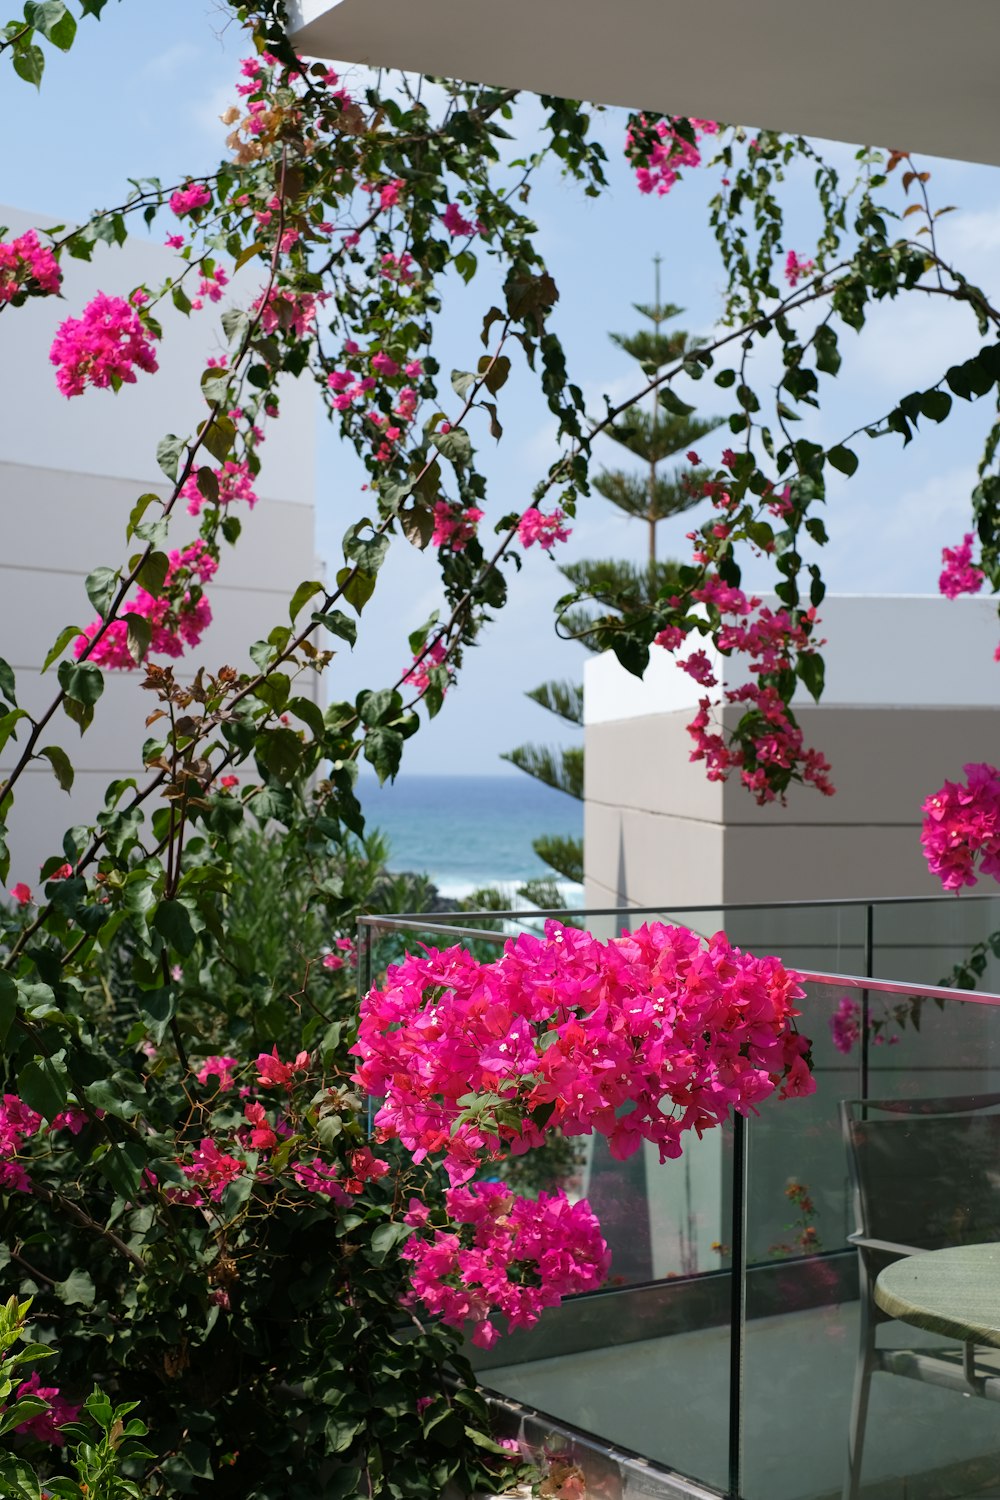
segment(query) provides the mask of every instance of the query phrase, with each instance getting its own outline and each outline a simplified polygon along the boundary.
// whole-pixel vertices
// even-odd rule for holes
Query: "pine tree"
[[[701,500],[703,472],[687,462],[663,473],[665,461],[695,448],[701,439],[720,425],[719,420],[698,418],[671,393],[668,408],[654,391],[649,411],[633,408],[608,435],[644,465],[643,469],[605,468],[592,480],[595,490],[625,514],[647,524],[647,560],[642,564],[616,559],[587,560],[563,566],[561,571],[587,603],[563,613],[562,626],[590,650],[599,650],[589,633],[595,619],[612,611],[625,615],[640,610],[672,588],[678,563],[657,558],[657,529],[661,522],[690,508]],[[698,341],[682,330],[664,331],[663,325],[680,316],[683,309],[660,300],[660,256],[655,256],[655,302],[633,306],[652,326],[630,334],[611,334],[612,342],[637,361],[648,376],[655,376],[698,346]],[[560,749],[525,744],[501,757],[546,784],[582,800],[584,792],[584,758],[582,747]],[[583,841],[544,835],[533,841],[533,850],[559,877],[579,883],[583,877]],[[526,695],[568,722],[583,727],[583,685],[549,681]],[[527,882],[517,893],[539,907],[558,907],[561,903],[555,879],[544,878]]]

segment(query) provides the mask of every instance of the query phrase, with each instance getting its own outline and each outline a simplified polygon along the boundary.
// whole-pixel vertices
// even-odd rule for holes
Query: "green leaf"
[[[14,69],[18,76],[39,88],[45,65],[45,60],[43,52],[37,45],[20,43],[16,46],[12,59]]]
[[[63,652],[72,640],[81,634],[79,627],[70,625],[63,628],[47,655],[43,664],[42,673],[46,672],[51,665]]]
[[[0,1048],[5,1041],[16,1014],[18,993],[16,984],[9,974],[0,971]]]
[[[484,377],[484,383],[489,393],[495,396],[507,381],[511,368],[511,361],[505,355],[498,355],[492,359],[487,355],[481,357],[478,364],[478,371],[480,376]]]
[[[669,385],[665,385],[657,392],[657,400],[662,407],[672,414],[681,417],[687,417],[694,411],[694,407],[684,402]]]
[[[859,461],[856,454],[851,450],[841,445],[837,445],[827,451],[827,458],[834,468],[848,476],[852,476],[858,467]]]
[[[343,596],[356,610],[359,615],[372,595],[376,586],[376,578],[368,573],[350,568],[342,568],[336,575],[337,585]]]
[[[303,745],[295,731],[285,727],[279,727],[259,735],[255,743],[255,751],[259,762],[281,781],[285,782],[293,779],[298,772],[302,761]]]
[[[159,496],[152,493],[145,493],[140,496],[132,507],[126,532],[126,540],[131,540],[149,505],[155,502],[162,503]]]
[[[364,743],[364,756],[373,766],[381,784],[394,777],[398,770],[401,760],[403,744],[403,735],[398,731],[385,727],[374,727],[366,733]]]
[[[18,1074],[18,1092],[27,1104],[51,1123],[55,1116],[65,1108],[70,1086],[69,1078],[61,1064],[64,1054],[61,1052],[50,1058],[38,1058],[28,1062]]]
[[[61,686],[68,698],[91,707],[99,700],[104,688],[104,679],[100,669],[88,661],[79,662],[71,661],[62,661],[59,666],[57,675]]]
[[[472,372],[453,369],[451,373],[451,385],[456,394],[460,399],[464,399],[475,385],[478,377]]]
[[[936,422],[943,422],[949,414],[952,406],[951,397],[945,392],[937,390],[930,390],[923,393],[920,399],[920,410],[923,415]]]
[[[371,1239],[371,1248],[378,1256],[383,1256],[403,1240],[410,1236],[413,1231],[411,1226],[397,1222],[388,1222],[380,1225],[374,1230]]]
[[[163,900],[157,907],[151,925],[181,956],[186,957],[192,952],[196,941],[196,934],[192,925],[190,913],[182,902],[171,899]]]
[[[85,1270],[76,1269],[66,1279],[55,1283],[53,1289],[63,1302],[69,1305],[92,1307],[95,1299],[95,1287],[92,1278]]]
[[[144,560],[136,576],[136,583],[156,598],[162,591],[169,567],[169,560],[166,554],[160,551],[153,551]]]
[[[187,441],[169,433],[161,439],[157,447],[156,454],[159,467],[172,482],[176,483],[181,465],[181,461],[186,451]]]
[[[24,709],[14,709],[0,717],[0,751],[15,733],[17,724],[28,716]]]
[[[224,415],[218,414],[200,436],[205,448],[221,463],[229,456],[236,436],[236,428],[231,419]]]
[[[796,666],[797,674],[815,701],[819,701],[823,693],[825,671],[823,658],[817,654],[808,653],[799,655]]]
[[[17,707],[15,690],[16,686],[14,671],[5,659],[0,658],[0,693],[12,706]]]
[[[308,725],[316,740],[320,741],[324,738],[326,730],[322,710],[314,700],[303,696],[297,696],[289,699],[286,704],[286,711],[294,715]]]
[[[127,648],[133,660],[138,665],[142,663],[150,647],[152,628],[148,618],[130,611],[124,617],[127,628]]]
[[[473,449],[468,434],[464,429],[456,427],[445,433],[435,432],[431,439],[442,455],[458,467],[466,467],[471,461]]]
[[[50,42],[61,50],[66,51],[71,47],[77,28],[75,19],[61,0],[25,0],[24,11],[25,20],[44,35]]]
[[[313,623],[321,625],[333,635],[345,640],[353,647],[357,638],[357,627],[356,622],[339,610],[330,610],[322,613],[314,612],[312,616]]]
[[[323,592],[323,583],[313,580],[307,580],[300,583],[296,588],[289,605],[289,618],[293,623],[306,603],[318,593]]]
[[[40,750],[38,754],[48,759],[61,789],[68,793],[72,788],[74,780],[74,769],[65,751],[57,746],[49,746]]]

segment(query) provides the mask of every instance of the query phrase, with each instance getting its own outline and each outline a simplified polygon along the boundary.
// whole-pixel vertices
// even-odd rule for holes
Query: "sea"
[[[380,787],[375,777],[362,774],[357,785],[368,828],[376,828],[390,841],[389,869],[426,874],[444,896],[460,899],[485,884],[501,887],[513,899],[517,885],[526,880],[554,875],[532,850],[532,840],[544,834],[583,838],[583,803],[524,775],[481,776],[409,775]],[[560,895],[566,906],[582,906],[583,887],[559,880]]]

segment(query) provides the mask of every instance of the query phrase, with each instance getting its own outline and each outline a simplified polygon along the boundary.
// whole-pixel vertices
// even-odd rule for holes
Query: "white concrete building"
[[[585,903],[586,907],[724,905],[743,902],[939,895],[940,883],[929,874],[920,848],[921,802],[947,779],[961,779],[963,762],[996,760],[1000,729],[994,649],[1000,634],[995,601],[989,598],[875,597],[827,596],[820,610],[827,684],[818,706],[800,685],[792,705],[807,742],[823,751],[832,765],[833,798],[797,784],[788,791],[787,805],[758,806],[733,775],[726,783],[710,783],[702,764],[690,762],[693,741],[686,730],[704,691],[655,646],[644,678],[625,672],[611,653],[590,660],[585,666]],[[745,662],[707,650],[721,690],[746,682]],[[726,722],[736,724],[740,709],[726,709]]]
[[[15,669],[20,703],[34,714],[50,702],[57,688],[55,667],[43,678],[38,674],[46,653],[65,624],[86,625],[96,614],[85,593],[84,577],[98,565],[118,566],[137,548],[124,540],[128,515],[140,493],[166,493],[155,446],[164,433],[192,431],[203,407],[197,384],[207,356],[224,352],[217,306],[185,319],[170,306],[163,315],[164,337],[157,351],[161,369],[114,393],[95,389],[68,401],[57,389],[48,352],[57,324],[80,311],[97,290],[127,295],[142,280],[156,286],[176,262],[161,246],[136,237],[120,249],[97,245],[92,262],[65,260],[62,298],[37,299],[4,313],[0,330],[0,513],[4,519],[0,552],[0,655]],[[310,384],[290,382],[282,398],[282,414],[266,434],[254,511],[238,506],[244,532],[235,548],[226,548],[209,592],[214,621],[197,649],[174,663],[180,681],[192,677],[199,666],[249,665],[248,646],[287,619],[287,600],[299,580],[320,577],[314,551],[315,435],[316,409]],[[18,785],[10,824],[11,864],[9,882],[35,885],[42,860],[59,852],[66,827],[91,820],[111,779],[138,772],[150,697],[138,687],[139,673],[108,671],[93,725],[82,739],[75,724],[59,712],[43,742],[64,746],[78,772],[71,795],[60,792],[46,760],[33,762]],[[180,507],[171,524],[170,547],[180,547],[195,539],[198,523]],[[0,221],[15,234],[40,222],[22,211],[0,207]],[[0,754],[0,781],[20,753],[14,740]],[[250,266],[239,276],[236,295],[255,292]],[[300,690],[320,694],[315,680]]]
[[[719,0],[697,7],[678,0],[520,0],[474,5],[458,0],[288,0],[293,39],[302,52],[350,62],[435,74],[583,100],[727,121],[853,143],[866,142],[977,162],[1000,164],[995,77],[997,26],[994,0],[962,0],[954,7],[931,0],[841,0],[834,11],[811,0]]]

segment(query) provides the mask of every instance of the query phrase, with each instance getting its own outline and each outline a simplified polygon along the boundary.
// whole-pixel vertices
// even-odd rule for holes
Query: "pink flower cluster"
[[[957,783],[946,781],[940,790],[927,798],[921,806],[924,815],[921,842],[930,873],[937,875],[946,891],[957,891],[977,883],[977,873],[1000,879],[1000,771],[987,763],[969,763],[963,767],[967,781]]]
[[[490,1318],[497,1312],[504,1314],[510,1329],[533,1326],[544,1308],[557,1306],[564,1296],[596,1289],[604,1282],[611,1260],[597,1220],[585,1200],[571,1205],[563,1193],[540,1193],[537,1200],[515,1196],[502,1184],[488,1183],[450,1189],[446,1194],[447,1212],[459,1232],[435,1229],[429,1238],[418,1231],[400,1253],[411,1265],[409,1302],[419,1301],[452,1328],[473,1323],[472,1343],[488,1349],[500,1335]],[[427,1225],[428,1210],[414,1198],[404,1219],[420,1231]]]
[[[789,285],[794,289],[800,280],[810,277],[816,271],[816,265],[813,259],[800,259],[794,250],[790,250],[787,254],[784,271],[785,277]]]
[[[478,522],[483,518],[484,512],[473,506],[462,510],[443,500],[437,500],[434,507],[434,527],[431,540],[433,545],[438,547],[449,546],[454,553],[462,551],[470,540],[475,537]]]
[[[677,132],[671,120],[661,120],[653,127],[659,140],[649,152],[644,162],[636,166],[636,180],[640,191],[645,194],[655,192],[662,196],[669,192],[678,179],[681,168],[699,166],[702,158],[697,144],[692,144]],[[688,122],[692,128],[697,142],[705,135],[715,135],[719,128],[716,122],[705,119],[689,118]],[[626,154],[631,159],[638,161],[644,150],[631,128],[626,135]]]
[[[468,219],[463,215],[460,207],[457,203],[451,202],[446,207],[441,219],[450,236],[455,237],[467,237],[484,232],[484,226],[478,219],[474,222]]]
[[[305,338],[316,323],[319,306],[328,299],[330,293],[297,293],[286,287],[273,287],[266,295],[262,293],[252,305],[252,311],[260,313],[260,326],[266,336],[279,329],[294,333],[297,338]]]
[[[332,370],[327,377],[332,407],[343,414],[353,411],[376,390],[380,381],[384,383],[416,379],[423,375],[423,363],[417,358],[402,365],[383,349],[377,348],[368,355],[368,368],[371,373],[366,373],[365,356],[355,340],[347,340],[344,345],[341,362],[343,367]],[[395,400],[392,410],[395,421],[382,412],[370,408],[365,415],[373,430],[373,441],[376,447],[375,457],[380,463],[389,462],[396,454],[398,445],[416,412],[419,398],[417,392],[410,384],[398,385],[393,393]]]
[[[218,485],[218,506],[224,507],[237,500],[245,501],[252,510],[258,499],[254,486],[254,479],[247,461],[226,460],[214,472]],[[198,485],[196,474],[191,474],[181,488],[180,496],[187,501],[187,510],[190,515],[197,516],[207,502]]]
[[[963,594],[975,594],[981,590],[984,579],[983,571],[972,562],[973,533],[966,533],[961,543],[955,548],[942,548],[942,571],[939,578],[939,590],[946,598],[953,599]]]
[[[404,675],[402,680],[414,687],[422,697],[430,684],[430,669],[446,665],[448,657],[448,648],[443,640],[438,640],[422,650],[414,653],[414,664]]]
[[[234,1086],[234,1070],[239,1067],[239,1060],[229,1056],[212,1055],[207,1058],[196,1074],[197,1080],[204,1085],[208,1085],[210,1078],[215,1077],[217,1092],[224,1093],[230,1091]]]
[[[58,293],[62,278],[58,263],[51,249],[41,244],[35,231],[29,230],[9,242],[0,242],[0,304],[11,302],[18,294],[35,292],[45,295]]]
[[[733,1109],[746,1114],[779,1088],[782,1096],[813,1092],[807,1041],[794,1030],[794,1001],[802,995],[797,976],[774,958],[758,959],[732,947],[721,933],[705,944],[690,930],[654,923],[603,944],[590,934],[548,922],[543,937],[526,934],[507,942],[501,959],[483,965],[459,947],[412,956],[388,970],[385,989],[372,989],[362,1004],[355,1079],[370,1095],[385,1098],[375,1120],[379,1139],[399,1138],[418,1160],[440,1154],[453,1184],[467,1180],[484,1160],[542,1143],[540,1117],[569,1136],[600,1132],[618,1160],[632,1155],[644,1139],[657,1145],[662,1160],[680,1155],[685,1131],[701,1132],[728,1119]],[[484,1105],[468,1108],[473,1095],[499,1100],[492,1116]]]
[[[14,1397],[15,1402],[27,1396],[48,1402],[48,1409],[18,1424],[13,1431],[43,1442],[61,1447],[65,1442],[65,1438],[60,1430],[62,1426],[76,1421],[81,1410],[80,1405],[71,1403],[61,1396],[59,1387],[42,1387],[38,1372],[33,1372],[30,1377],[17,1387]]]
[[[724,690],[721,701],[728,705],[742,705],[747,743],[724,735],[713,716],[720,703],[707,697],[700,699],[697,712],[687,728],[695,743],[690,759],[705,762],[708,780],[724,781],[732,769],[739,769],[741,780],[761,805],[778,798],[771,777],[775,770],[788,772],[827,795],[833,794],[829,764],[818,750],[805,746],[803,736],[776,687],[763,679],[794,669],[794,656],[816,651],[816,642],[810,631],[816,624],[816,611],[810,608],[798,624],[786,609],[772,610],[757,597],[747,597],[741,589],[725,584],[717,574],[710,574],[692,596],[694,602],[710,605],[721,617],[733,616],[733,623],[721,622],[712,633],[715,645],[726,655],[736,652],[749,657],[748,670],[756,679],[738,688]],[[704,687],[717,685],[707,654],[698,650],[677,664]],[[681,626],[669,626],[655,637],[655,643],[674,653],[687,638]]]
[[[535,507],[529,507],[522,515],[518,524],[518,534],[522,544],[527,548],[537,542],[541,548],[550,552],[555,543],[567,541],[572,531],[563,525],[566,518],[562,510],[558,508],[547,517]]]
[[[152,374],[158,367],[150,331],[145,327],[136,308],[121,298],[108,296],[100,291],[84,309],[80,318],[69,318],[60,325],[50,349],[50,360],[57,368],[56,378],[59,389],[67,398],[81,394],[87,386],[118,389],[124,383],[135,383],[135,367]]]
[[[323,968],[330,971],[340,970],[348,963],[352,968],[357,966],[357,953],[355,941],[348,937],[341,937],[334,940],[334,951],[327,952],[323,956],[321,962]]]
[[[209,1137],[204,1137],[194,1152],[191,1163],[182,1165],[181,1170],[188,1179],[198,1187],[206,1190],[211,1201],[219,1202],[228,1186],[246,1170],[247,1162],[221,1151],[216,1143]]]
[[[837,1010],[830,1018],[830,1029],[834,1047],[843,1054],[849,1054],[861,1036],[862,1028],[862,1007],[846,993],[840,1000]],[[886,1037],[881,1028],[884,1022],[869,1019],[868,1028],[872,1044],[877,1046],[886,1044],[895,1045],[899,1043],[901,1037],[897,1034]]]
[[[201,183],[191,183],[184,188],[176,190],[170,198],[170,208],[176,216],[181,217],[191,213],[205,206],[211,202],[211,194],[206,186]]]
[[[36,1135],[41,1125],[41,1116],[24,1103],[18,1095],[5,1093],[0,1104],[0,1190],[31,1193],[31,1183],[22,1163],[16,1159],[22,1142]]]
[[[196,647],[212,620],[211,606],[200,588],[213,577],[218,564],[203,542],[197,541],[182,551],[171,551],[162,595],[154,596],[141,587],[124,604],[120,612],[124,616],[130,613],[146,618],[151,626],[149,653],[175,658],[182,657],[185,647]],[[137,664],[128,648],[128,624],[125,618],[114,619],[105,629],[102,619],[92,621],[75,641],[74,654],[79,659],[103,627],[103,633],[87,657],[99,666],[127,670],[134,669]]]

